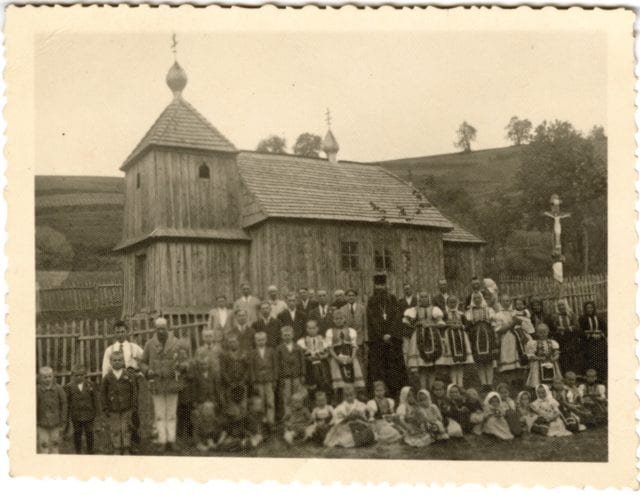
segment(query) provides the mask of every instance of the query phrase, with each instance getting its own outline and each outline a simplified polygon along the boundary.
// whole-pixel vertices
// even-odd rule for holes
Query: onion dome
[[[322,148],[324,152],[328,155],[332,153],[337,153],[339,150],[339,145],[335,137],[330,129],[326,133],[323,143]]]
[[[176,97],[181,95],[182,91],[185,87],[188,80],[187,75],[183,68],[176,61],[169,70],[166,77],[166,82],[168,86]]]

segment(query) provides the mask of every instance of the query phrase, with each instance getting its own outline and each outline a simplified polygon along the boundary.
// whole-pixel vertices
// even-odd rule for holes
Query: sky
[[[505,126],[513,115],[531,120],[534,126],[544,120],[566,120],[585,133],[594,125],[606,125],[606,40],[603,34],[565,31],[525,32],[431,32],[311,33],[224,33],[178,34],[177,58],[190,79],[182,95],[239,149],[254,149],[261,139],[271,134],[284,136],[290,148],[299,134],[307,131],[324,136],[326,108],[331,109],[332,129],[340,145],[339,160],[373,161],[454,152],[456,128],[465,120],[478,129],[474,149],[507,146]],[[37,174],[120,176],[119,166],[172,99],[164,78],[174,59],[171,49],[171,33],[116,35],[54,33],[37,36],[35,99],[37,120],[35,137]]]

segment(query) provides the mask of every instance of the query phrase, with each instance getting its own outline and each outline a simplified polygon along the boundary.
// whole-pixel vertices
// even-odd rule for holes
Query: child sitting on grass
[[[244,446],[256,448],[261,444],[265,437],[265,430],[269,428],[269,425],[266,419],[264,403],[262,397],[254,395],[249,398],[248,405],[248,412],[245,424],[245,433]]]
[[[304,404],[304,395],[298,392],[292,395],[290,401],[289,412],[284,416],[283,421],[285,429],[284,432],[284,440],[290,445],[297,441],[305,441],[308,437],[308,431],[313,422],[310,412]]]
[[[504,416],[501,397],[497,392],[490,392],[486,397],[484,403],[484,419],[482,429],[483,433],[501,440],[512,440],[514,437]]]
[[[334,408],[329,404],[326,392],[318,389],[315,394],[315,406],[311,413],[313,424],[308,433],[308,436],[317,443],[322,444],[330,428],[331,423],[334,416]]]
[[[350,384],[346,384],[342,389],[344,400],[335,408],[332,426],[325,439],[324,445],[328,447],[334,447],[338,446],[348,448],[372,445],[375,441],[375,436],[368,419],[367,406],[356,399],[356,392],[354,386]]]
[[[214,450],[225,441],[226,435],[216,415],[215,404],[211,401],[206,401],[200,405],[194,410],[192,419],[193,427],[193,434],[196,445],[196,449],[201,452],[205,452],[209,450]]]
[[[393,443],[400,440],[402,436],[398,430],[393,425],[394,406],[395,406],[393,399],[386,397],[386,384],[382,381],[376,381],[374,384],[374,398],[367,402],[367,406],[373,425],[374,432],[376,436],[376,440],[382,443]]]

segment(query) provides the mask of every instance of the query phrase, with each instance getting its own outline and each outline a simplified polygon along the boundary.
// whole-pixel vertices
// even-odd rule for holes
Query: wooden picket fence
[[[107,347],[114,342],[113,331],[114,320],[92,320],[78,320],[56,323],[39,324],[36,329],[36,367],[51,366],[60,383],[65,383],[69,380],[73,366],[84,365],[90,377],[98,380],[101,376],[103,354]],[[173,313],[162,315],[168,320],[169,326],[176,336],[184,341],[187,348],[194,349],[201,344],[201,330],[207,325],[207,313]],[[129,340],[143,347],[154,331],[153,324],[153,316],[132,318],[126,321],[129,327]]]
[[[500,294],[508,294],[513,297],[522,296],[528,300],[533,297],[539,297],[542,301],[546,312],[551,313],[555,312],[555,303],[559,297],[565,298],[576,313],[581,313],[583,304],[592,299],[598,307],[599,311],[606,311],[607,305],[607,274],[593,274],[593,275],[566,277],[563,284],[559,284],[550,277],[528,276],[519,276],[499,277],[494,279],[498,287]],[[449,284],[452,292],[458,294],[462,299],[470,293],[469,281],[455,281]]]
[[[68,287],[44,288],[39,288],[37,292],[37,307],[40,312],[88,311],[120,307],[122,306],[123,294],[122,284],[99,284],[101,285],[84,286],[80,285]]]

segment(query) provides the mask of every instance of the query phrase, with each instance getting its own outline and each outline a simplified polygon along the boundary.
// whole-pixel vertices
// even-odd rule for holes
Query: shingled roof
[[[245,185],[254,198],[262,212],[261,216],[253,216],[245,221],[245,227],[268,217],[353,221],[376,223],[384,219],[392,224],[415,225],[449,230],[455,226],[424,199],[415,195],[412,186],[381,167],[349,162],[332,163],[328,161],[291,155],[280,155],[243,151],[237,157],[239,171]]]
[[[123,164],[121,170],[126,170],[141,153],[150,146],[165,146],[207,150],[212,151],[233,152],[237,151],[233,144],[224,136],[203,116],[181,96],[177,95],[161,114]]]
[[[460,226],[453,222],[453,230],[450,231],[443,234],[443,241],[446,242],[462,243],[481,244],[486,244],[486,242]]]

